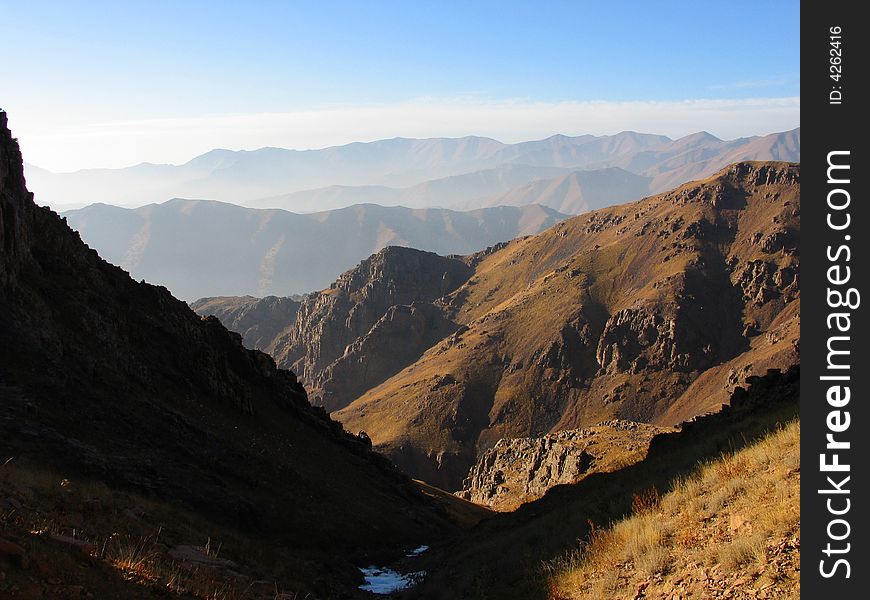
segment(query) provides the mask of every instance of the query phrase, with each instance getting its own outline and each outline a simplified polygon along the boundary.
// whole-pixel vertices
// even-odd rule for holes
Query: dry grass
[[[754,444],[701,466],[695,474],[678,482],[670,492],[660,497],[652,491],[634,496],[633,515],[604,530],[597,530],[583,546],[547,566],[553,599],[633,598],[639,588],[644,588],[647,597],[669,597],[676,591],[691,595],[695,592],[731,589],[732,598],[755,597],[762,590],[771,597],[788,597],[799,593],[799,422],[794,421]]]

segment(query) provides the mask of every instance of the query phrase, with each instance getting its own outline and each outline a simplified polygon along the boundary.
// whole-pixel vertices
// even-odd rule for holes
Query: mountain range
[[[286,367],[299,373],[315,403],[321,404],[352,431],[366,431],[377,447],[409,474],[456,491],[476,459],[500,439],[535,436],[618,418],[668,426],[718,408],[744,377],[799,363],[799,166],[775,162],[747,162],[730,165],[713,176],[637,202],[595,211],[565,221],[541,233],[462,257],[445,257],[405,248],[387,248],[346,273],[323,292],[309,295],[281,316],[251,297],[208,299],[193,304],[201,314],[213,314]],[[268,334],[254,315],[269,313]]]
[[[532,182],[566,176],[570,171],[618,168],[650,181],[641,194],[624,197],[626,174],[613,169],[610,204],[666,190],[692,179],[709,176],[726,165],[739,160],[773,160],[800,161],[800,129],[726,142],[704,132],[673,140],[664,136],[626,132],[610,136],[553,136],[542,140],[508,144],[481,137],[414,139],[399,138],[306,151],[268,148],[250,151],[213,150],[181,165],[142,164],[122,169],[93,169],[67,173],[53,173],[28,164],[27,179],[39,202],[58,208],[80,206],[99,202],[133,207],[163,201],[173,197],[214,199],[253,207],[282,208],[298,212],[333,209],[359,203],[398,204],[412,208],[437,207],[470,209],[491,205],[491,198]],[[561,200],[550,206],[560,211],[572,203]],[[592,201],[590,209],[603,206]]]
[[[134,209],[98,204],[62,213],[71,227],[102,256],[130,272],[133,277],[166,286],[178,297],[189,300],[216,295],[286,295],[323,289],[348,267],[389,245],[407,246],[447,254],[466,254],[514,238],[543,231],[568,216],[539,205],[493,207],[464,212],[441,209],[413,209],[366,204],[311,214],[298,214],[276,209],[252,209],[215,201],[178,199]]]

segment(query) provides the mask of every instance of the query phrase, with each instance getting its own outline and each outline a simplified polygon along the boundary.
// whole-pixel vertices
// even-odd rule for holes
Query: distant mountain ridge
[[[129,271],[133,277],[166,286],[181,299],[194,300],[201,297],[230,295],[283,296],[321,290],[347,269],[386,246],[408,246],[444,254],[469,254],[499,242],[542,231],[568,217],[552,209],[536,205],[486,208],[464,212],[441,209],[413,209],[366,204],[306,215],[271,209],[252,209],[215,201],[174,199],[168,202],[131,209],[100,204],[62,213],[71,227],[103,257]]]
[[[129,206],[160,202],[173,197],[206,198],[262,207],[262,199],[333,186],[407,188],[430,182],[418,201],[446,207],[460,188],[462,202],[471,200],[470,193],[482,198],[505,192],[508,179],[516,186],[559,175],[552,169],[583,170],[619,167],[637,175],[654,178],[648,193],[660,192],[692,179],[711,175],[723,166],[739,160],[799,160],[800,128],[788,132],[724,141],[704,132],[673,140],[664,136],[627,132],[606,136],[552,136],[543,140],[505,144],[489,138],[473,137],[416,139],[398,138],[305,151],[270,148],[248,151],[213,150],[181,165],[157,165],[145,163],[122,169],[97,169],[57,174],[27,165],[27,176],[39,202],[56,206],[100,202]],[[353,194],[371,193],[362,201],[406,203],[412,206],[418,190],[407,193],[381,190],[390,200],[371,189]],[[436,180],[467,175],[468,185],[435,184]],[[493,170],[512,168],[511,176],[491,177]],[[307,208],[281,205],[283,209],[312,210],[309,204]],[[318,206],[319,211],[337,205]]]
[[[638,175],[617,167],[585,171],[575,171],[550,179],[535,181],[501,194],[469,201],[467,205],[486,206],[525,206],[533,203],[550,207],[565,213],[574,215],[638,199],[650,193],[652,178]]]
[[[363,203],[375,203],[386,206],[401,205],[414,208],[425,207],[439,207],[463,210],[482,207],[474,200],[495,193],[506,192],[516,187],[535,181],[545,180],[572,172],[572,169],[560,167],[542,167],[514,164],[504,164],[493,168],[424,181],[408,187],[392,187],[381,185],[348,186],[344,185],[333,185],[323,188],[299,191],[250,201],[251,206],[259,208],[280,208],[293,211],[310,212],[325,210]]]

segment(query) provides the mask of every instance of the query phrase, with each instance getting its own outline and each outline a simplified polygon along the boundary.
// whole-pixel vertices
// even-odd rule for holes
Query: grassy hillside
[[[772,371],[763,377],[750,377],[747,389],[738,388],[732,396],[730,408],[683,424],[678,432],[661,434],[655,437],[644,460],[610,473],[592,473],[578,483],[553,487],[541,499],[524,505],[512,513],[499,513],[481,522],[472,530],[433,549],[420,566],[428,575],[421,588],[407,597],[440,600],[463,598],[476,600],[495,599],[541,600],[553,598],[555,576],[564,572],[572,565],[571,556],[605,527],[629,517],[636,511],[651,510],[659,505],[658,498],[679,490],[705,464],[718,461],[754,444],[798,417],[799,367],[784,373]],[[753,484],[742,488],[736,484],[707,507],[716,510],[727,503],[738,502],[741,495],[754,493],[754,475],[739,459],[734,475],[744,479],[752,477]],[[711,540],[699,535],[692,543],[699,553],[706,547],[717,551],[724,546],[720,539]],[[698,523],[711,514],[700,504],[686,506]],[[740,531],[751,534],[768,525],[759,521]],[[624,564],[624,581],[635,577],[633,564]],[[651,568],[653,555],[645,559],[644,568]],[[680,567],[675,551],[671,564]],[[770,464],[776,464],[780,457],[773,454]],[[649,598],[672,598],[650,593]],[[710,526],[720,527],[721,522],[709,522]],[[646,574],[637,576],[638,583],[646,578]],[[670,538],[663,538],[662,544],[670,544]],[[778,502],[774,493],[768,501]],[[748,522],[754,514],[746,514]]]
[[[750,446],[708,462],[696,472],[678,482],[671,491],[659,498],[655,493],[636,497],[633,515],[591,535],[587,543],[558,560],[549,563],[551,595],[554,600],[702,597],[706,594],[734,598],[799,598],[800,594],[800,423],[796,420]]]

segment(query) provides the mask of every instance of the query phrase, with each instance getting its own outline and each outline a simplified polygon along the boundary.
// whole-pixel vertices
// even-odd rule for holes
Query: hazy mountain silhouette
[[[367,204],[311,214],[297,214],[281,210],[252,209],[215,201],[177,199],[130,210],[101,203],[63,213],[72,228],[105,258],[129,271],[133,277],[166,286],[177,296],[189,300],[218,295],[287,295],[323,289],[345,270],[386,246],[407,246],[444,254],[467,254],[519,236],[541,232],[567,216],[540,205],[486,208],[465,212],[437,209],[414,209]]]
[[[270,148],[247,151],[213,150],[181,165],[142,164],[122,169],[95,169],[57,174],[27,166],[27,176],[39,202],[56,206],[98,202],[136,206],[175,197],[207,198],[244,204],[264,198],[333,186],[382,186],[405,189],[429,181],[420,193],[420,202],[441,202],[446,196],[435,189],[442,185],[461,201],[469,200],[472,193],[484,198],[506,191],[505,184],[521,185],[540,178],[558,176],[551,171],[538,172],[534,169],[555,169],[585,170],[616,166],[642,176],[655,177],[650,190],[655,193],[694,178],[710,175],[726,164],[739,160],[776,160],[799,161],[799,128],[790,132],[726,141],[701,132],[674,141],[664,136],[625,132],[610,136],[553,136],[542,140],[509,144],[482,137],[414,139],[399,138],[304,151]],[[368,190],[366,198],[348,198],[353,204],[361,200],[389,203],[377,197],[376,190]],[[433,180],[469,175],[465,182],[435,184]],[[514,169],[500,174],[484,173],[510,165]],[[313,210],[308,203],[294,210]]]

